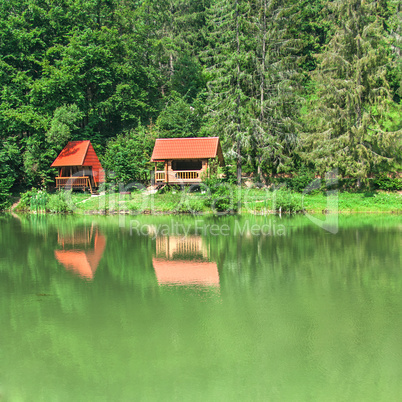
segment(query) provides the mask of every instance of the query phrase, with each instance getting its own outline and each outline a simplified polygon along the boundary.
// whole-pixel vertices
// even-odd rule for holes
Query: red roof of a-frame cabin
[[[90,145],[90,141],[89,140],[85,141],[77,141],[69,142],[66,146],[61,152],[51,166],[53,167],[68,166],[83,166],[88,149]]]
[[[218,157],[223,162],[222,152],[220,146],[219,137],[207,137],[205,138],[180,138],[158,139],[156,140],[151,160],[153,162],[177,159],[206,159]]]

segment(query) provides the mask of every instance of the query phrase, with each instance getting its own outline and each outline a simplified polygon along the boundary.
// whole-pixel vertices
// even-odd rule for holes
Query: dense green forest
[[[336,167],[342,176],[363,179],[371,175],[399,172],[401,167],[402,95],[402,7],[400,1],[384,0],[374,1],[278,0],[0,0],[0,197],[24,188],[52,185],[55,172],[49,166],[68,140],[90,139],[107,170],[116,172],[117,178],[125,181],[143,179],[147,176],[149,157],[156,137],[217,136],[221,138],[226,159],[233,169],[253,174],[257,181],[282,173],[293,174],[306,169],[321,174]]]

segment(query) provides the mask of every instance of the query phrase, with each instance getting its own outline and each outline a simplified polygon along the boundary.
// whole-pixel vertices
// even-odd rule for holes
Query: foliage
[[[371,180],[373,188],[376,189],[388,191],[402,191],[402,178],[400,177],[393,177],[386,174],[379,174],[377,177]]]
[[[279,184],[284,183],[288,188],[298,192],[302,192],[314,181],[315,177],[315,172],[313,169],[309,168],[303,165],[290,177],[280,177],[274,180],[275,184]]]
[[[114,172],[116,180],[125,183],[148,180],[148,163],[155,137],[219,136],[228,166],[225,176],[228,183],[241,182],[242,169],[262,183],[272,182],[272,175],[284,173],[295,178],[286,182],[290,187],[300,190],[311,174],[299,171],[302,162],[320,175],[337,166],[341,175],[350,177],[349,184],[361,183],[372,175],[400,172],[402,167],[401,114],[402,85],[401,30],[401,6],[400,1],[258,0],[160,0],[122,1],[114,0],[72,1],[0,0],[0,208],[7,204],[13,191],[34,187],[51,189],[56,171],[49,167],[68,140],[90,140],[107,169]]]
[[[204,201],[204,205],[209,208],[214,212],[219,213],[230,213],[238,211],[238,202],[240,201],[238,198],[238,192],[237,187],[226,183],[216,183],[214,184],[210,183],[210,186],[207,187],[208,191]]]
[[[20,154],[15,140],[12,136],[5,141],[0,144],[0,211],[8,206],[10,202],[9,197],[10,191],[13,186],[18,174],[18,163],[20,158]]]
[[[162,138],[198,137],[201,123],[201,114],[200,103],[196,101],[192,104],[187,102],[185,97],[174,91],[172,91],[169,97],[167,97],[165,108],[160,113],[156,122],[156,134]]]
[[[378,114],[382,115],[388,108],[390,97],[389,84],[387,80],[387,67],[390,62],[390,46],[389,39],[385,34],[381,5],[374,1],[349,0],[342,2],[328,2],[328,6],[334,19],[335,32],[327,46],[319,58],[320,66],[312,75],[316,89],[315,96],[312,100],[312,107],[306,122],[309,130],[304,139],[304,159],[315,164],[321,175],[334,168],[338,168],[341,174],[361,179],[367,176],[377,166],[382,163],[390,166],[393,162],[393,150],[397,147],[401,137],[401,132],[388,132],[379,125],[373,110],[374,105]]]
[[[48,196],[46,204],[46,210],[53,213],[61,213],[74,212],[75,206],[72,200],[71,192],[61,191],[57,191],[57,192]]]
[[[75,210],[76,202],[76,196],[73,196],[72,191],[58,191],[52,194],[40,189],[34,188],[27,191],[22,194],[17,209],[19,211],[42,212],[63,213],[68,212],[72,212]]]
[[[110,180],[117,183],[122,183],[125,185],[135,182],[142,182],[147,180],[149,176],[149,162],[153,148],[154,140],[151,136],[149,131],[143,126],[139,126],[136,130],[132,130],[119,135],[115,138],[109,141],[102,162]]]
[[[67,143],[71,139],[72,131],[77,129],[77,126],[75,124],[82,116],[80,111],[74,103],[73,105],[65,105],[60,107],[55,110],[53,120],[52,118],[50,128],[47,134],[47,141],[52,144],[53,143],[58,145]]]
[[[301,199],[300,195],[290,190],[285,187],[281,187],[274,190],[274,203],[273,208],[275,211],[279,211],[283,212],[292,213],[298,212],[302,210],[302,206]]]

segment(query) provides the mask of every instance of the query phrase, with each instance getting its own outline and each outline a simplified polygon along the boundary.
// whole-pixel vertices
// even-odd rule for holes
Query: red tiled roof
[[[169,159],[203,159],[214,158],[218,155],[219,137],[209,137],[205,138],[180,138],[158,139],[156,140],[151,160],[152,162],[163,161]]]
[[[56,159],[52,164],[51,167],[68,166],[83,166],[84,161],[90,144],[89,140],[85,141],[77,141],[69,142]]]

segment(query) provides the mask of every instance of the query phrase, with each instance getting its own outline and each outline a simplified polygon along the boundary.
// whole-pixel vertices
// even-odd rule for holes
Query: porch
[[[60,176],[55,178],[56,182],[56,188],[59,190],[63,188],[68,190],[75,189],[90,190],[91,194],[93,191],[93,187],[91,181],[92,177],[88,176],[80,176],[60,177]]]
[[[155,171],[155,184],[165,183],[168,184],[188,184],[201,183],[202,180],[201,175],[203,171],[201,170],[183,170],[175,171],[169,170],[165,171]]]

